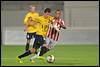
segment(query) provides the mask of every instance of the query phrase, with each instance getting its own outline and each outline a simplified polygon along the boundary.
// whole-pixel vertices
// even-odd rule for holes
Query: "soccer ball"
[[[48,63],[52,63],[56,60],[55,59],[54,55],[48,55],[47,57],[47,61]]]

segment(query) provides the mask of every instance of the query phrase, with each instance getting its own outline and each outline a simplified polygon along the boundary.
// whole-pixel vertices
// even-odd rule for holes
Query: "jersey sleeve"
[[[41,16],[40,18],[39,16],[35,18],[35,21],[39,23],[41,23]]]
[[[54,17],[50,16],[49,20],[52,25],[53,23],[53,18]]]
[[[24,20],[24,24],[27,25],[28,24],[27,20],[28,21],[29,14],[30,13],[26,14]]]
[[[64,20],[61,20],[62,24],[65,25],[65,24]]]
[[[26,13],[24,20],[24,24],[28,25],[26,24],[28,24],[27,20],[28,22],[28,18],[32,15],[29,13],[27,15]],[[37,18],[40,16],[38,15],[40,14],[36,13],[35,12],[34,17],[32,17],[33,22],[34,21],[37,21]]]
[[[36,13],[34,18],[33,18],[35,22],[39,22],[39,15],[40,14]]]

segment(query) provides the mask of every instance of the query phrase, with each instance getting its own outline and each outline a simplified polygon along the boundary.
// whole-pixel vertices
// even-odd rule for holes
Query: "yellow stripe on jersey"
[[[35,12],[36,13],[28,12],[25,17],[24,20],[24,24],[27,25],[27,32],[29,33],[33,33],[37,31],[37,26],[36,25],[32,26],[28,25],[28,21],[30,16],[34,22],[35,20],[35,19],[39,17],[39,14]]]
[[[37,30],[36,34],[39,35],[43,35],[41,36],[46,37],[46,34],[48,30],[49,24],[49,23],[53,23],[49,21],[52,21],[53,19],[52,18],[54,17],[49,16],[48,18],[44,18],[44,16],[40,16],[37,20],[38,23],[39,21]]]

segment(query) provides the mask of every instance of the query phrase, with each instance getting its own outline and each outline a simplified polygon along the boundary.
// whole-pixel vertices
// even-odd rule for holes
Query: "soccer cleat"
[[[16,59],[19,63],[23,63],[23,62],[18,56]]]
[[[35,63],[35,61],[31,59],[30,60],[31,63]]]
[[[41,56],[38,56],[37,59],[44,60],[45,60],[45,57]]]

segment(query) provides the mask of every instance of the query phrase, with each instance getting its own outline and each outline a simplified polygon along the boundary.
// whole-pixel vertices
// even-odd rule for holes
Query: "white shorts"
[[[47,37],[46,39],[46,43],[49,47],[49,49],[51,49],[56,45],[57,41],[55,41]]]

